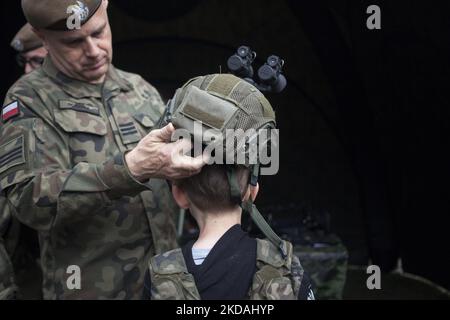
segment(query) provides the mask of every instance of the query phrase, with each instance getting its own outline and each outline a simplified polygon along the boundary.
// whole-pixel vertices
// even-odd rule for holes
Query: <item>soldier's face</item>
[[[43,47],[42,47],[20,54],[20,61],[19,65],[24,68],[25,75],[33,71],[41,66],[44,60],[47,55],[47,50]]]
[[[107,1],[103,1],[102,5],[91,19],[78,30],[64,32],[50,31],[47,30],[39,32],[50,55],[56,67],[69,77],[91,83],[99,83],[103,82],[112,59],[112,37],[107,12]]]

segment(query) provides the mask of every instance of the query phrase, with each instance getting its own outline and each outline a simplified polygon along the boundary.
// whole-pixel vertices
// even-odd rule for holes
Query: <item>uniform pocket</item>
[[[69,147],[69,151],[71,162],[74,165],[80,162],[97,163],[103,162],[106,158],[109,144],[106,136],[107,132],[107,124],[101,116],[89,112],[70,109],[60,109],[55,111],[55,120],[58,124],[68,135]]]
[[[154,115],[150,115],[142,113],[138,113],[133,115],[134,120],[137,122],[139,128],[138,128],[141,133],[142,137],[146,136],[155,126],[159,119],[155,119]]]
[[[107,131],[106,123],[101,116],[85,112],[69,109],[63,109],[61,110],[55,110],[55,119],[59,126],[61,126],[64,131],[71,133],[82,132],[102,136],[106,135]]]

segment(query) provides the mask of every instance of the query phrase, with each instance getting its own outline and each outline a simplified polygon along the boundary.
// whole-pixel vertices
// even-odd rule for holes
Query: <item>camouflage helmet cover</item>
[[[264,128],[270,129],[276,126],[275,114],[269,102],[259,90],[244,80],[230,74],[213,74],[190,79],[182,88],[178,89],[171,103],[172,122],[177,129],[186,129],[194,138],[206,145],[213,143],[224,142],[232,131],[238,147],[235,151],[246,142],[258,137],[258,144],[263,143],[257,134]],[[202,131],[194,130],[194,123],[202,123]]]

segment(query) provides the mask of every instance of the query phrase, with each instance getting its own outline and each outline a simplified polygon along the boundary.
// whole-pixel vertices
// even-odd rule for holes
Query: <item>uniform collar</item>
[[[51,78],[60,85],[61,89],[74,98],[85,98],[89,97],[102,98],[102,90],[104,89],[108,93],[118,92],[122,91],[127,92],[133,89],[132,84],[125,79],[121,77],[113,65],[111,64],[108,70],[104,84],[92,84],[71,78],[67,76],[58,70],[52,61],[50,57],[47,57],[44,62],[43,67],[43,71]]]

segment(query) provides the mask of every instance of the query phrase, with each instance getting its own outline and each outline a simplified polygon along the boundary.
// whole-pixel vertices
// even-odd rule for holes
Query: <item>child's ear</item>
[[[243,198],[243,202],[244,202],[250,199],[251,196],[252,202],[254,202],[256,198],[259,191],[259,184],[258,182],[256,186],[252,186],[250,185],[245,194]]]
[[[259,191],[259,184],[258,182],[256,186],[250,186],[250,193],[251,193],[250,195],[252,199],[253,203],[255,201]]]
[[[179,207],[183,209],[188,209],[189,207],[189,202],[186,194],[185,191],[176,184],[173,184],[172,187],[172,193],[175,200]]]

